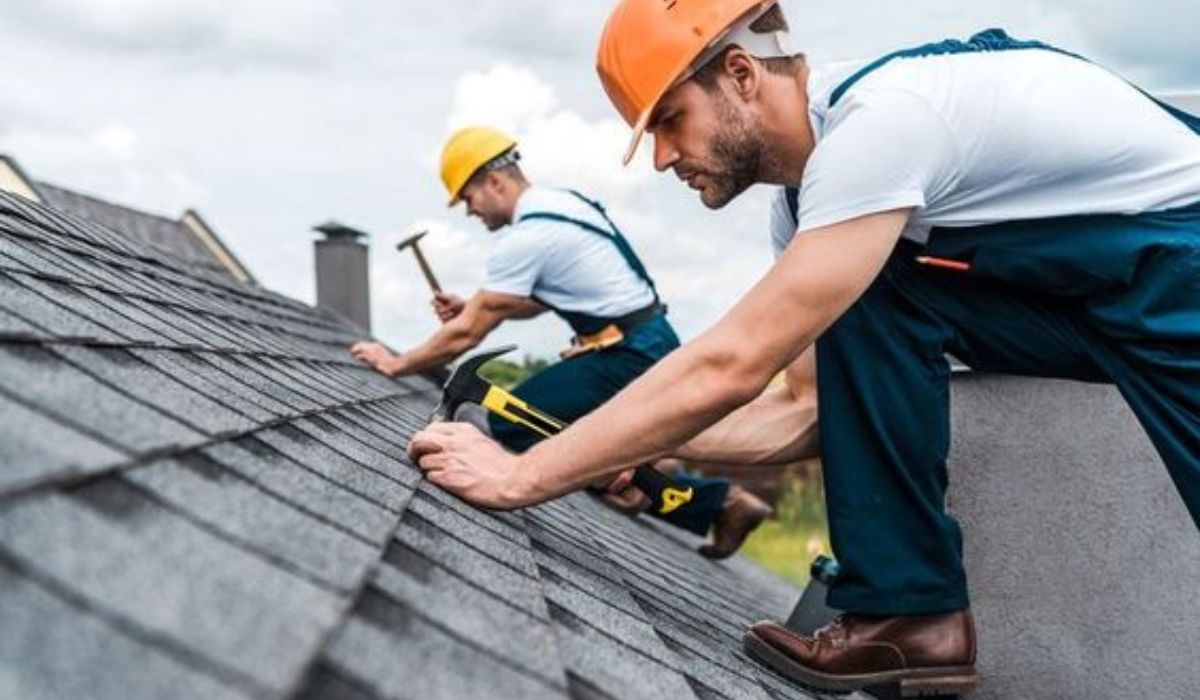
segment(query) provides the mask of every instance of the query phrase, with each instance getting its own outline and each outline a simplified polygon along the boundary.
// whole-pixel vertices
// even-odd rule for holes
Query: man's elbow
[[[771,372],[765,370],[746,352],[733,349],[725,351],[714,351],[707,353],[697,379],[706,408],[718,414],[728,413],[755,399],[762,391],[771,378]]]

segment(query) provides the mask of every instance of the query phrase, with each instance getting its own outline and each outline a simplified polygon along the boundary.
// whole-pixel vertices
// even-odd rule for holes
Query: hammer
[[[431,417],[433,422],[451,420],[458,407],[465,403],[477,404],[512,423],[525,427],[545,437],[560,433],[568,424],[536,409],[509,392],[492,384],[477,373],[483,364],[515,349],[515,345],[509,344],[493,350],[484,351],[465,359],[457,365],[444,386],[442,398]],[[663,516],[691,501],[694,496],[692,487],[683,487],[651,466],[640,466],[634,471],[633,484],[651,499],[653,510]]]
[[[402,253],[405,248],[411,248],[422,271],[431,289],[436,293],[441,293],[441,288],[419,247],[419,240],[429,233],[427,230],[423,230],[397,244],[397,250]]]

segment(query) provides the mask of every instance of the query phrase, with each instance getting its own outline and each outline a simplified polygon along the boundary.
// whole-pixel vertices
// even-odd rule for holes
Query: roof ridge
[[[141,217],[157,219],[161,221],[176,224],[181,223],[179,219],[172,218],[167,215],[136,208],[134,206],[113,201],[100,195],[58,185],[42,180],[33,180],[34,185],[39,189],[45,187],[99,204],[124,211],[131,214]]]

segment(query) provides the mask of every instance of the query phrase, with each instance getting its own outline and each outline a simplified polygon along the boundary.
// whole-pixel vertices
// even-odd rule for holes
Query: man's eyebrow
[[[652,131],[658,126],[662,119],[665,111],[667,111],[661,104],[652,111],[651,115],[647,121],[645,128],[648,131]]]

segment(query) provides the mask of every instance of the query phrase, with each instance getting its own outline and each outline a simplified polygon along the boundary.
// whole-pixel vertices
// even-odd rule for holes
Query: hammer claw
[[[494,349],[482,351],[460,361],[444,384],[442,398],[431,417],[431,422],[452,420],[457,408],[464,403],[481,403],[492,385],[477,374],[479,369],[489,361],[516,349],[516,344],[509,344]]]

